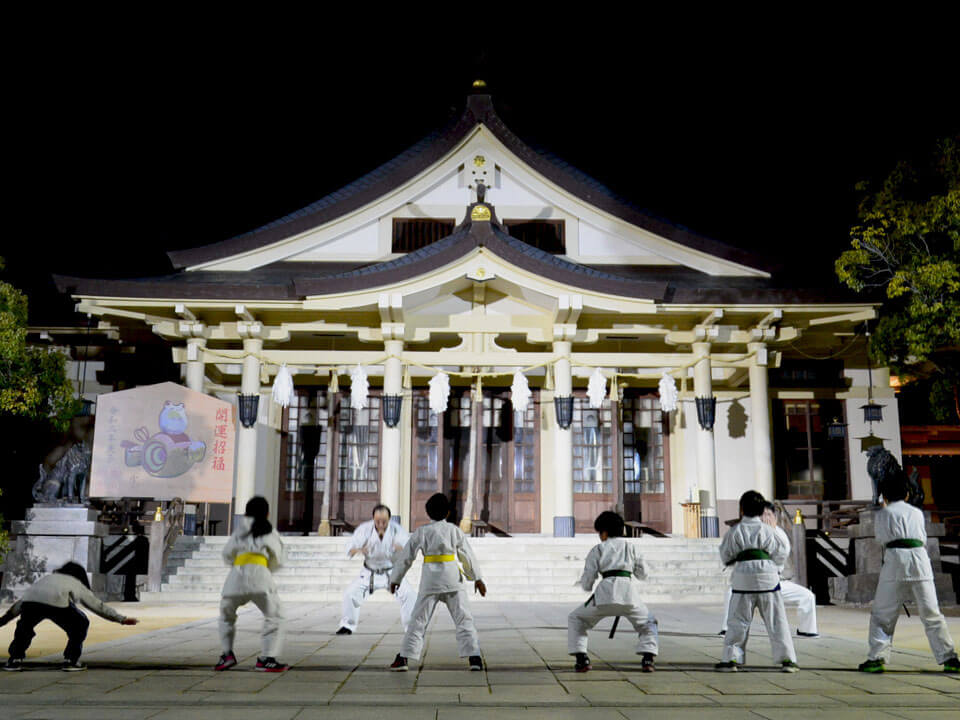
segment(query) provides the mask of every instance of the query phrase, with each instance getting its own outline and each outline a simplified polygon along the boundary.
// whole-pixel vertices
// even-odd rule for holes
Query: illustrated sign
[[[90,488],[90,497],[145,497],[167,500],[178,497],[190,502],[228,503],[232,500],[236,425],[233,406],[229,403],[170,382],[100,395],[98,399]]]

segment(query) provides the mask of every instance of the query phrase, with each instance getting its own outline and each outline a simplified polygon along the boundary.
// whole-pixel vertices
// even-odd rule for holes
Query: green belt
[[[766,551],[761,549],[747,549],[742,551],[736,556],[735,561],[736,562],[755,560],[770,560],[771,558],[770,554]]]
[[[894,540],[886,544],[885,548],[913,548],[924,547],[924,542],[918,539],[904,538]]]
[[[602,572],[601,574],[604,579],[611,577],[632,577],[632,572],[623,570],[612,570]]]

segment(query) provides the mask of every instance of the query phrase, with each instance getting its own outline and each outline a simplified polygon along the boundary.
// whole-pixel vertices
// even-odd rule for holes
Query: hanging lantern
[[[383,407],[383,415],[385,424],[389,428],[394,428],[399,422],[401,414],[403,396],[401,395],[382,395]]]
[[[260,398],[259,394],[251,394],[249,395],[238,393],[238,401],[239,415],[241,423],[244,428],[251,428],[256,424],[258,413],[259,400]]]
[[[524,373],[517,369],[514,374],[511,389],[511,399],[513,406],[515,412],[523,413],[527,410],[532,395],[527,378]]]
[[[278,371],[273,384],[271,395],[274,402],[284,408],[289,406],[294,396],[294,385],[292,376],[285,363],[284,363]]]
[[[430,410],[439,416],[447,410],[450,391],[450,386],[449,375],[443,372],[438,372],[429,382],[429,402]]]
[[[846,437],[846,424],[840,422],[838,418],[834,417],[832,421],[827,426],[827,435],[828,439],[842,439]]]
[[[708,398],[703,398],[699,397],[695,398],[698,420],[702,429],[708,431],[712,431],[714,427],[716,412],[716,406],[717,398],[712,396]]]
[[[679,395],[674,380],[667,371],[663,371],[659,384],[659,401],[662,412],[672,412],[676,410],[678,406]]]
[[[368,407],[369,383],[366,373],[359,364],[350,372],[351,380],[351,385],[350,406],[355,410],[362,410]]]
[[[607,393],[606,384],[606,379],[599,368],[595,368],[588,382],[587,394],[590,407],[596,409],[601,408]]]
[[[870,423],[875,422],[882,422],[882,410],[883,406],[876,404],[871,401],[861,407],[864,414],[864,422]]]
[[[569,429],[572,423],[574,398],[571,396],[569,397],[555,397],[554,400],[556,417],[558,426],[562,429]]]

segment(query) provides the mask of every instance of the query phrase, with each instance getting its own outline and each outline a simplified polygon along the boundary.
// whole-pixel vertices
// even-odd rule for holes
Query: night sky
[[[7,89],[8,167],[16,186],[7,199],[12,216],[0,253],[8,258],[7,278],[30,293],[33,324],[70,323],[70,302],[54,292],[50,273],[128,277],[172,272],[164,251],[211,243],[246,231],[320,198],[383,163],[461,112],[473,78],[485,78],[500,116],[525,142],[558,155],[643,208],[723,242],[752,250],[789,266],[801,285],[829,283],[833,258],[844,249],[856,206],[855,181],[883,175],[897,159],[928,157],[936,139],[960,131],[955,43],[947,20],[893,18],[875,25],[828,23],[822,18],[755,18],[767,27],[730,33],[705,18],[697,29],[681,22],[608,18],[596,32],[578,22],[536,32],[502,25],[471,33],[452,21],[444,34],[339,30],[334,23],[288,17],[287,26],[236,30],[219,23],[184,23],[168,17],[118,30],[87,15],[54,27],[26,26],[29,49],[16,60]]]

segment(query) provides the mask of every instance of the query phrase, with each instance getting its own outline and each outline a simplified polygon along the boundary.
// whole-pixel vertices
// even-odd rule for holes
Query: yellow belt
[[[260,565],[268,568],[268,560],[264,555],[257,553],[241,553],[236,556],[233,565],[238,566],[253,564]]]
[[[452,562],[456,560],[455,556],[451,554],[446,555],[424,555],[424,563],[431,563]]]

